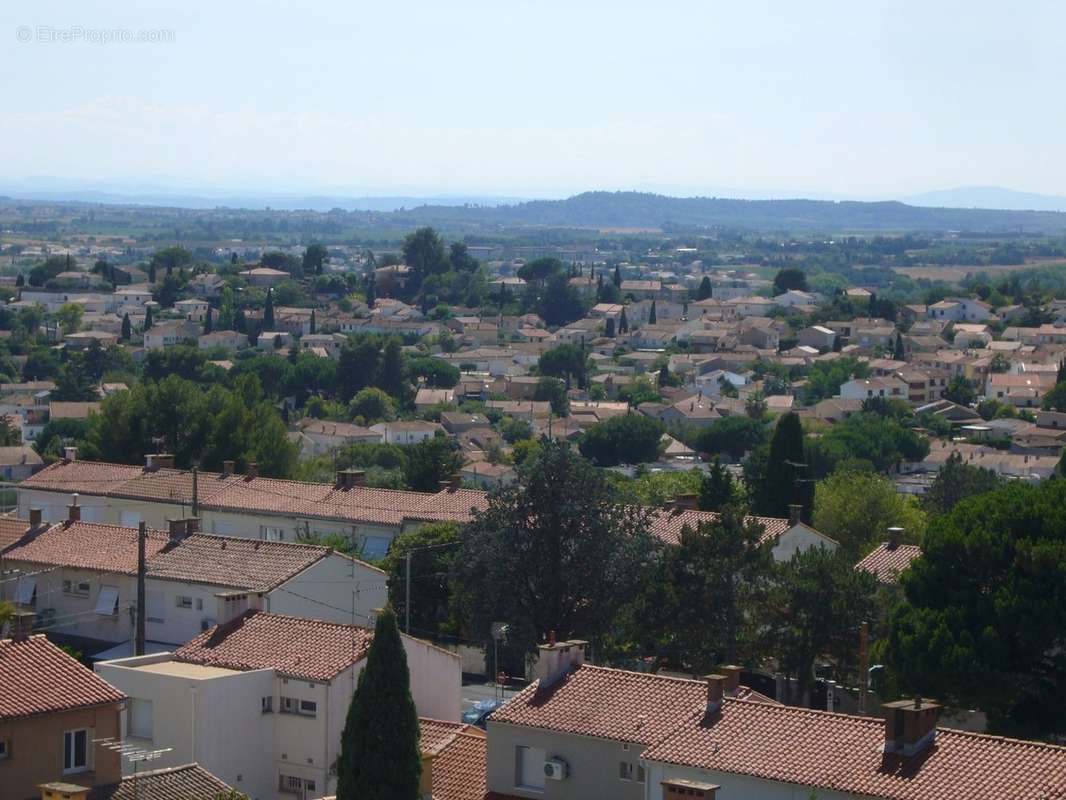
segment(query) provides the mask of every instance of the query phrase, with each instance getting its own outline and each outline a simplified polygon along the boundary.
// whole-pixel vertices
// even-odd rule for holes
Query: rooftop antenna
[[[139,800],[139,782],[138,777],[140,764],[152,761],[161,758],[164,754],[173,751],[170,747],[151,750],[140,748],[135,745],[123,742],[112,737],[105,737],[101,738],[95,738],[91,741],[119,754],[132,765],[133,769],[132,783],[134,800]]]

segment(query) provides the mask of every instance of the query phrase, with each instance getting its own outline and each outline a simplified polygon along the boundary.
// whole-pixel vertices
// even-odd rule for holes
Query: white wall
[[[456,655],[421,640],[404,635],[403,639],[410,674],[411,690],[419,715],[442,720],[459,721],[461,713],[461,696],[462,690],[461,659]]]
[[[775,560],[780,562],[791,559],[796,553],[804,551],[813,546],[824,546],[836,551],[838,545],[801,523],[790,528],[781,535],[772,550],[772,554]]]
[[[267,600],[270,612],[302,617],[320,619],[352,625],[353,591],[355,624],[370,625],[373,610],[384,607],[388,596],[385,572],[335,553],[328,557],[320,560],[269,593]]]
[[[647,771],[647,800],[663,800],[662,781],[668,779],[685,779],[716,784],[721,787],[717,793],[718,800],[810,800],[812,793],[811,787],[765,780],[747,776],[701,770],[649,761],[645,764]],[[853,800],[855,795],[823,789],[813,791],[818,800]]]

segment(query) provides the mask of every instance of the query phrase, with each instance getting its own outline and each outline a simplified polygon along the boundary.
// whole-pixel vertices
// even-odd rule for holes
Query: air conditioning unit
[[[546,778],[560,781],[568,777],[569,769],[567,762],[561,759],[554,758],[549,760],[545,761],[544,768],[544,773]]]

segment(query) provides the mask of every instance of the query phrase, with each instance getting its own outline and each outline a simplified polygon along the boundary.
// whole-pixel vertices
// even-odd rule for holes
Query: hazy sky
[[[866,195],[909,193],[963,185],[996,184],[1027,191],[1066,194],[1066,158],[1063,154],[1066,4],[1055,0],[912,2],[781,0],[614,2],[294,2],[33,2],[6,0],[0,7],[0,67],[4,86],[0,181],[45,175],[118,184],[196,189],[557,195],[593,188],[694,192],[713,188]],[[159,43],[85,42],[94,30],[172,30],[174,41]],[[40,27],[84,29],[80,42],[39,41]]]

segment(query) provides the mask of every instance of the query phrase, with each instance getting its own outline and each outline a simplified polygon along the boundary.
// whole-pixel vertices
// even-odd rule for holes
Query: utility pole
[[[135,655],[140,656],[145,654],[146,596],[146,542],[147,534],[145,521],[140,521],[138,528],[138,555],[136,625],[135,632]]]
[[[859,703],[859,711],[860,715],[866,715],[868,702],[869,660],[869,623],[864,621],[861,625],[860,630],[860,680]]]
[[[410,634],[410,618],[411,596],[411,570],[412,552],[408,551],[405,556],[405,570],[406,574],[405,583],[405,633]]]

